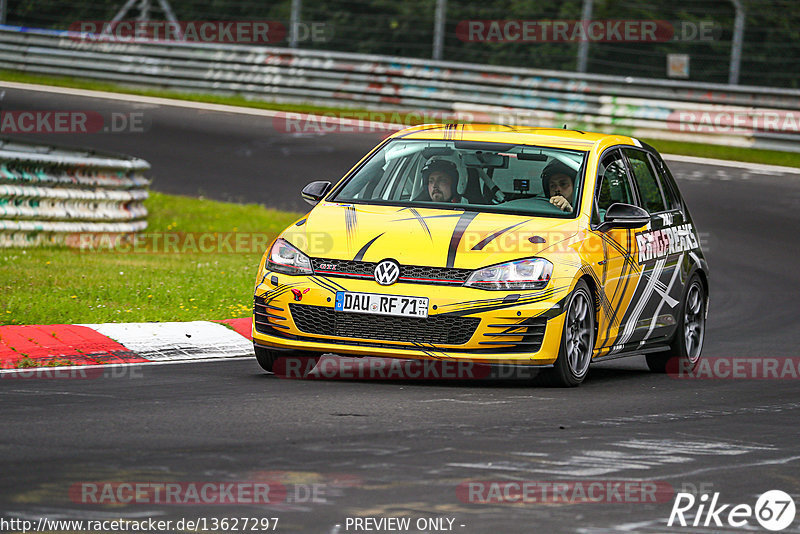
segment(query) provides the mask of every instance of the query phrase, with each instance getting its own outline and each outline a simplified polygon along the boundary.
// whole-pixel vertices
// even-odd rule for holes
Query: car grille
[[[409,283],[439,284],[446,285],[462,285],[473,271],[469,269],[463,269],[406,265],[400,265],[400,275],[398,281]],[[317,258],[311,258],[314,273],[330,276],[356,278],[373,278],[377,263],[371,262]],[[325,270],[320,266],[325,265]]]
[[[390,341],[454,345],[461,345],[468,342],[480,323],[480,318],[445,316],[430,316],[426,318],[409,318],[357,313],[337,312],[332,308],[291,303],[289,307],[293,320],[299,329],[309,334]]]

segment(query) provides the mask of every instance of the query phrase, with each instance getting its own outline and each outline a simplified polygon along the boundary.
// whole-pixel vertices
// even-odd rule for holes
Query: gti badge
[[[400,269],[398,263],[393,260],[383,260],[375,267],[374,274],[375,281],[382,285],[387,286],[396,282],[400,273]]]

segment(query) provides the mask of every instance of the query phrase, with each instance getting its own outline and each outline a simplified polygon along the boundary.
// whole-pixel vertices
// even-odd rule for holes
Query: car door
[[[621,339],[622,343],[643,345],[663,340],[674,331],[681,294],[679,271],[682,254],[676,245],[677,229],[683,221],[681,212],[674,199],[666,196],[653,159],[646,151],[635,148],[624,148],[624,152],[637,191],[638,205],[648,211],[651,216],[649,226],[635,233],[637,252],[636,260],[643,272],[632,301],[624,335]]]
[[[598,285],[599,310],[597,339],[595,347],[597,356],[603,356],[621,348],[617,341],[625,328],[624,320],[625,313],[635,289],[636,280],[639,274],[639,266],[636,262],[636,243],[633,230],[623,229],[611,229],[600,231],[596,228],[604,221],[606,210],[614,203],[636,204],[635,192],[626,166],[626,162],[621,150],[615,149],[603,154],[600,160],[595,188],[592,224],[593,231],[585,245],[593,251],[602,251],[602,260],[592,266]]]

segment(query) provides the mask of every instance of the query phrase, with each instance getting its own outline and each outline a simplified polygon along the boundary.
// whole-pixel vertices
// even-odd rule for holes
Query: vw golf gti
[[[703,345],[708,298],[708,269],[691,216],[671,173],[656,150],[634,138],[569,130],[483,125],[423,125],[399,131],[379,144],[335,185],[325,181],[311,182],[301,194],[315,208],[287,229],[271,245],[261,260],[256,280],[252,337],[258,362],[269,372],[282,357],[314,358],[324,353],[540,367],[538,379],[566,387],[582,383],[592,362],[644,353],[651,370],[663,372],[672,364],[691,369],[698,363]]]

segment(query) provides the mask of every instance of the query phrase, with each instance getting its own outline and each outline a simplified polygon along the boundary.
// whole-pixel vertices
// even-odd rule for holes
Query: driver
[[[541,175],[543,190],[546,196],[549,197],[550,203],[557,207],[563,211],[572,213],[573,209],[571,202],[574,191],[574,186],[576,175],[576,171],[558,159],[554,159],[544,167]]]
[[[440,159],[432,159],[427,161],[422,169],[421,174],[426,182],[429,196],[432,201],[441,202],[459,203],[461,199],[457,192],[457,186],[459,179],[459,173],[456,165],[451,161]]]

